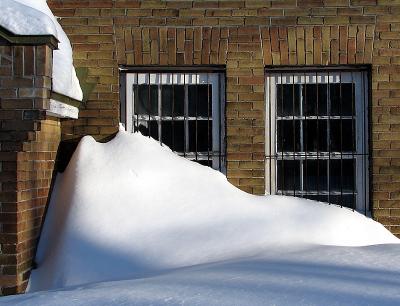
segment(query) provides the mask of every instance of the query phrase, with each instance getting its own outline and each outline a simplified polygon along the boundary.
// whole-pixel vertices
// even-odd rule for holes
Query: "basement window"
[[[343,69],[320,69],[299,71],[283,70],[266,70],[266,129],[267,133],[266,146],[266,193],[286,195],[306,198],[339,205],[365,212],[368,210],[368,86],[367,71],[362,69],[351,69],[347,67]]]
[[[133,132],[139,131],[144,135],[158,140],[162,145],[166,145],[179,155],[204,165],[209,166],[225,173],[224,116],[224,74],[220,72],[206,72],[196,71],[192,72],[180,71],[167,71],[163,72],[155,71],[142,71],[140,72],[127,72],[124,78],[126,86],[126,103],[124,109],[121,108],[121,118],[127,130]]]

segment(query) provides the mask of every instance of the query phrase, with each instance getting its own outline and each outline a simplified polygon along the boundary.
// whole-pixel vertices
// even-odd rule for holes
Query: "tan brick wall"
[[[1,224],[0,245],[0,286],[1,294],[11,294],[23,292],[27,284],[36,246],[52,180],[55,160],[58,146],[61,136],[61,127],[58,119],[46,118],[45,109],[48,105],[48,101],[51,85],[51,76],[52,50],[46,46],[0,46],[0,118],[1,122],[0,139],[0,217]]]
[[[372,149],[373,167],[372,172],[374,216],[400,237],[400,142],[399,115],[400,81],[398,76],[400,69],[400,1],[392,0],[286,0],[212,1],[142,1],[104,0],[96,1],[50,0],[49,4],[56,15],[62,17],[61,23],[68,34],[73,45],[76,66],[89,68],[89,80],[98,84],[76,123],[69,122],[62,126],[66,138],[90,134],[102,139],[117,130],[119,102],[118,64],[168,65],[225,64],[226,68],[228,177],[231,182],[242,189],[254,193],[264,193],[264,144],[265,140],[264,113],[264,65],[306,65],[351,64],[355,63],[372,64]]]
[[[372,114],[372,143],[373,147],[372,156],[373,165],[372,172],[374,217],[386,226],[400,238],[400,150],[400,132],[399,128],[400,118],[400,81],[399,77],[400,67],[400,1],[382,1],[385,6],[376,8],[376,24],[375,39],[373,55]]]

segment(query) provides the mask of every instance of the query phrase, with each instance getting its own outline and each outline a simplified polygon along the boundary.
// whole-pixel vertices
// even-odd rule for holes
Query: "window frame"
[[[265,68],[265,95],[266,101],[265,140],[265,194],[282,194],[277,192],[278,181],[277,168],[278,160],[302,160],[313,159],[328,160],[327,173],[327,187],[329,196],[333,195],[329,188],[329,162],[336,154],[338,159],[354,159],[356,164],[355,177],[355,189],[357,190],[355,207],[353,208],[366,214],[370,209],[370,198],[370,181],[369,177],[370,169],[369,159],[370,153],[369,141],[370,137],[369,113],[370,105],[370,76],[368,67],[337,66],[333,67],[292,67],[288,66],[282,67],[269,67]],[[327,94],[329,91],[329,84],[355,82],[354,97],[354,114],[350,116],[355,122],[354,132],[356,149],[351,152],[331,152],[329,147],[329,156],[325,156],[320,153],[312,154],[308,151],[290,152],[285,159],[284,153],[278,152],[277,127],[277,93],[277,84],[303,84],[299,87],[300,95],[300,110],[303,104],[303,97],[302,86],[310,84],[328,84]],[[292,120],[306,121],[310,119],[320,120],[325,119],[329,121],[336,117],[346,117],[341,114],[333,117],[329,112],[330,98],[328,93],[327,100],[327,115],[307,116],[307,113],[299,113],[304,117],[291,115]],[[305,178],[300,170],[300,180]],[[324,193],[318,191],[318,195],[324,195]],[[291,195],[297,196],[294,190]],[[327,136],[329,132],[329,123],[327,129]],[[311,193],[307,189],[304,194]],[[298,195],[302,196],[300,191]]]
[[[157,120],[159,132],[158,141],[163,145],[160,131],[162,128],[160,122],[169,121],[164,118],[170,117],[170,121],[181,121],[184,123],[185,135],[189,135],[189,121],[208,120],[212,121],[212,149],[205,155],[200,151],[196,151],[192,152],[188,151],[189,141],[188,136],[184,141],[184,152],[173,151],[179,155],[195,161],[210,160],[212,164],[211,167],[225,174],[226,174],[226,150],[225,89],[226,75],[224,66],[219,65],[206,67],[200,66],[189,67],[187,66],[180,67],[164,66],[120,66],[120,85],[121,89],[120,102],[120,120],[126,131],[134,132],[134,114],[135,93],[133,89],[135,84],[158,85],[158,111],[156,116],[151,115],[151,118]],[[188,85],[201,85],[210,84],[212,87],[212,113],[205,120],[201,115],[194,116],[189,116]],[[164,85],[184,85],[184,116],[164,116],[160,108],[162,98],[160,88]]]

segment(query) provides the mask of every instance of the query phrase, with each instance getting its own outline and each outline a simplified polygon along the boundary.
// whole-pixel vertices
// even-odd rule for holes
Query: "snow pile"
[[[46,0],[0,0],[0,25],[17,35],[53,35],[59,40],[58,49],[53,52],[53,91],[70,97],[78,100],[82,100],[82,92],[73,64],[71,44],[67,36],[47,5]]]
[[[244,193],[228,183],[224,175],[211,169],[189,161],[176,155],[166,147],[161,147],[158,142],[138,134],[129,134],[121,130],[110,143],[98,143],[91,137],[83,137],[65,172],[57,177],[36,258],[39,268],[33,271],[30,282],[30,292],[101,281],[135,278],[160,274],[172,269],[265,254],[288,247],[316,245],[359,246],[372,244],[395,243],[400,242],[380,224],[356,212],[331,205],[289,197],[269,196],[255,196]]]

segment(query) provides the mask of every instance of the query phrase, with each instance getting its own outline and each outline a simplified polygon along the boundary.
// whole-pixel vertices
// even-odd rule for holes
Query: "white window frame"
[[[224,123],[225,117],[224,109],[225,105],[224,95],[225,89],[225,85],[221,78],[220,72],[209,73],[197,72],[129,72],[126,75],[126,111],[125,126],[126,130],[132,133],[134,132],[134,124],[135,116],[134,107],[135,95],[134,86],[143,84],[148,85],[181,85],[185,86],[184,116],[174,116],[174,120],[183,121],[186,135],[189,135],[189,126],[188,122],[191,120],[196,120],[196,117],[190,117],[188,113],[188,88],[186,85],[193,85],[210,84],[212,87],[211,105],[212,109],[212,151],[209,158],[212,162],[212,168],[220,171],[226,174],[225,157],[225,147],[224,143],[225,131],[225,127]],[[191,160],[207,160],[209,156],[189,151],[189,137],[186,137],[184,146],[185,150],[184,156]],[[161,115],[161,86],[158,86],[158,116],[149,115],[152,119],[159,120],[168,118],[173,119],[170,117]],[[159,124],[159,142],[161,143],[161,127]],[[200,116],[197,116],[198,119],[206,119]],[[183,154],[175,152],[182,156]]]
[[[349,83],[353,82],[355,85],[355,128],[356,138],[355,142],[356,146],[356,155],[345,153],[341,156],[345,155],[355,159],[356,163],[356,210],[367,213],[369,206],[364,204],[369,202],[368,195],[369,178],[368,175],[368,162],[366,161],[368,149],[368,104],[366,99],[368,99],[368,82],[367,73],[360,71],[329,71],[307,72],[267,72],[265,80],[266,96],[266,109],[265,148],[266,152],[265,167],[265,194],[277,194],[277,162],[278,158],[272,158],[269,156],[277,156],[277,121],[276,116],[277,94],[276,89],[278,84],[326,84]],[[340,157],[340,152],[331,152],[329,157],[324,156],[321,151],[317,158],[321,159],[332,159]],[[315,119],[334,118],[334,116],[303,116],[303,119]],[[305,155],[305,152],[294,152],[295,158],[303,159]],[[307,159],[316,158],[316,152],[307,152]],[[302,109],[302,94],[300,94],[300,110],[302,116]],[[300,173],[300,179],[303,180],[303,173],[301,168]],[[330,102],[328,96],[328,108]],[[295,118],[300,116],[289,116]],[[329,166],[328,168],[328,178],[329,176]],[[362,192],[366,188],[367,192]]]

